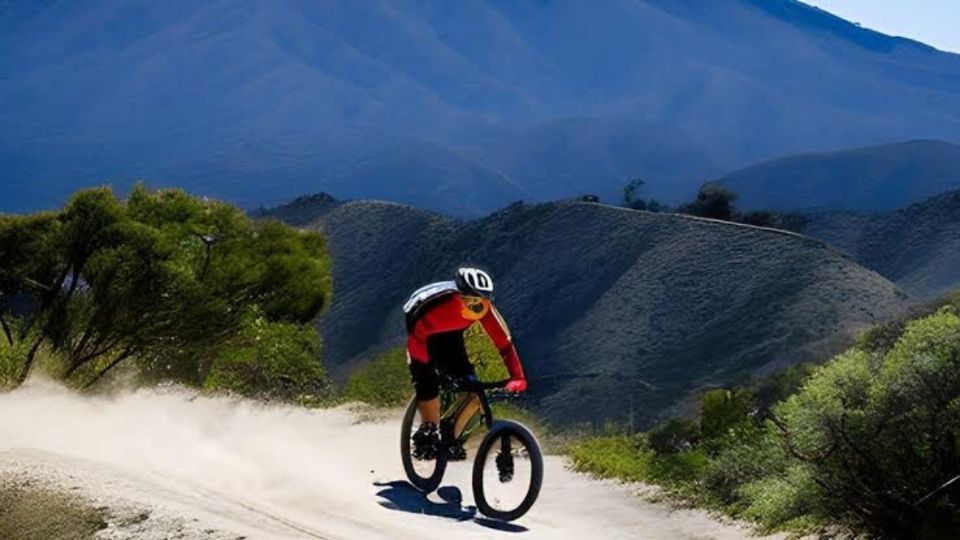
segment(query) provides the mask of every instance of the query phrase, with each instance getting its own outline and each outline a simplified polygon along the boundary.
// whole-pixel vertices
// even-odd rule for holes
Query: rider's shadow
[[[384,483],[374,483],[375,486],[384,488],[376,494],[383,498],[378,504],[387,509],[454,519],[458,521],[474,520],[479,525],[507,532],[526,532],[527,528],[514,524],[478,517],[476,506],[462,506],[462,495],[459,489],[453,486],[440,487],[436,492],[443,502],[439,503],[431,501],[425,494],[406,481],[395,481]]]

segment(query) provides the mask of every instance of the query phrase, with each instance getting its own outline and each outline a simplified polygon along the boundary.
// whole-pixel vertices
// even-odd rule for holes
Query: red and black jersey
[[[461,333],[478,320],[499,351],[512,379],[524,379],[524,373],[515,347],[512,342],[508,327],[494,306],[486,300],[484,312],[470,311],[459,292],[451,292],[427,303],[419,310],[415,319],[409,321],[408,330],[407,350],[412,362],[430,363],[433,359],[429,357],[428,340],[433,335],[451,332]]]

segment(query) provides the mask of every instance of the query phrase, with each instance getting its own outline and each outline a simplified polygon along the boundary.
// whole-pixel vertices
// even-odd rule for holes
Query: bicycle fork
[[[496,463],[500,482],[505,483],[509,482],[513,479],[514,473],[514,463],[511,444],[509,436],[506,435],[501,438],[500,445],[500,450],[496,458]]]

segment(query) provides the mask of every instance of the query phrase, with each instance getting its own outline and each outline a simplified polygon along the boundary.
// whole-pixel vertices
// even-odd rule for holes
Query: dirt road
[[[533,511],[513,525],[485,520],[473,509],[466,464],[452,465],[442,490],[426,498],[405,485],[397,451],[398,412],[364,413],[344,407],[332,410],[309,410],[235,400],[198,397],[184,390],[140,391],[112,398],[83,398],[49,383],[33,382],[26,387],[0,397],[0,474],[77,492],[111,511],[110,527],[99,534],[103,538],[351,538],[495,538],[720,539],[746,538],[750,532],[733,525],[719,523],[700,512],[647,503],[633,494],[634,488],[593,480],[567,470],[563,457],[547,457],[544,489]]]

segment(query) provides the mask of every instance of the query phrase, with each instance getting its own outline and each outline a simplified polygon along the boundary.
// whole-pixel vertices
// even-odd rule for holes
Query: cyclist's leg
[[[440,413],[439,387],[440,383],[439,375],[433,363],[425,363],[410,359],[408,363],[416,393],[420,415],[422,423],[431,423],[435,425],[439,423]]]
[[[474,366],[470,361],[466,350],[462,332],[453,332],[439,336],[434,345],[437,356],[437,366],[439,371],[446,375],[458,378],[468,379],[476,377]],[[460,413],[456,419],[453,432],[455,437],[459,437],[467,423],[471,420],[480,408],[480,401],[475,395],[471,395],[469,401],[463,405]]]

